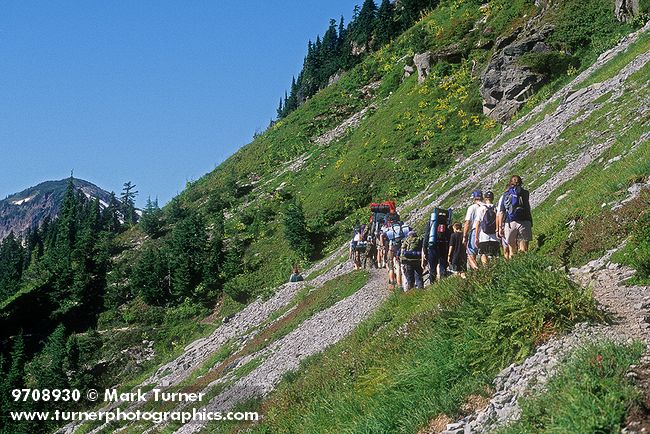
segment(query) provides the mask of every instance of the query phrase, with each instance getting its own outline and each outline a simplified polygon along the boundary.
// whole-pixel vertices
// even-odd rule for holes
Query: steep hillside
[[[314,277],[301,284],[285,284],[275,289],[271,298],[254,301],[207,337],[193,342],[178,358],[160,367],[137,386],[145,390],[202,391],[208,398],[200,403],[167,406],[163,409],[258,410],[267,418],[259,425],[187,423],[127,423],[126,432],[211,432],[245,428],[261,432],[336,432],[344,430],[378,432],[439,432],[454,418],[479,410],[488,403],[516,402],[519,395],[497,381],[500,395],[491,396],[490,382],[495,378],[535,383],[527,369],[552,377],[555,365],[574,353],[574,349],[596,340],[577,360],[599,354],[611,355],[611,369],[603,375],[603,400],[616,395],[629,404],[634,396],[620,378],[645,349],[624,344],[629,337],[648,341],[645,307],[634,308],[639,334],[626,323],[613,330],[579,328],[569,337],[539,349],[553,356],[547,371],[545,358],[535,352],[535,347],[555,335],[570,331],[576,322],[603,320],[589,291],[568,280],[563,270],[570,268],[588,282],[620,267],[609,262],[613,250],[619,247],[650,208],[648,201],[650,120],[648,110],[649,40],[649,24],[604,54],[570,82],[455,164],[400,207],[403,218],[419,227],[433,205],[461,208],[467,204],[467,193],[477,187],[498,189],[512,172],[524,174],[534,207],[536,252],[507,265],[502,263],[470,276],[467,281],[449,279],[419,294],[391,295],[384,288],[382,271],[372,271],[368,281],[348,281],[356,276],[342,246],[305,274]],[[647,287],[638,287],[628,302],[624,296],[633,292],[619,288],[614,306],[643,304]],[[607,427],[620,426],[627,407],[607,406]],[[613,299],[602,298],[620,284],[619,278],[630,271],[615,271],[617,277],[598,292],[599,301],[611,308]],[[604,422],[581,406],[587,432]],[[121,404],[130,410],[162,410],[156,403]],[[504,423],[510,413],[497,406],[491,423]],[[551,423],[538,418],[529,407],[523,407],[528,423]],[[503,368],[534,353],[520,368],[498,373]],[[107,432],[123,424],[106,425],[94,424],[92,432]],[[604,259],[590,262],[582,272],[575,268],[607,253]],[[327,303],[317,301],[328,294],[340,294]],[[560,431],[575,432],[575,425],[560,425]],[[450,433],[483,416],[479,416],[450,429]],[[341,297],[340,283],[350,291]],[[571,392],[582,396],[579,384]],[[584,369],[574,363],[565,369]]]
[[[647,284],[650,269],[635,258],[649,258],[648,232],[634,228],[648,218],[650,37],[647,2],[641,2],[640,11],[620,16],[623,2],[606,0],[510,1],[449,0],[438,3],[390,43],[370,49],[356,65],[285,116],[209,174],[192,183],[163,210],[150,203],[139,225],[123,225],[70,195],[67,217],[53,228],[41,257],[28,248],[25,274],[12,280],[11,295],[0,306],[0,319],[6,325],[1,350],[7,359],[5,388],[29,386],[107,388],[154,394],[153,390],[205,393],[202,402],[98,402],[96,409],[126,411],[259,410],[266,418],[257,424],[162,421],[87,421],[68,424],[63,432],[208,432],[247,429],[257,432],[436,432],[454,420],[464,426],[479,421],[482,404],[508,399],[509,410],[517,407],[519,395],[494,378],[530,382],[536,350],[561,355],[550,361],[537,354],[541,376],[552,377],[554,367],[575,354],[568,342],[583,344],[595,335],[613,340],[577,355],[579,361],[597,354],[619,354],[599,376],[598,400],[618,396],[625,405],[608,407],[604,425],[583,400],[577,404],[594,427],[619,428],[634,397],[624,376],[629,364],[639,359],[646,347],[627,345],[626,338],[646,339],[644,285],[634,288],[636,332],[627,335],[624,327],[584,333],[580,322],[601,322],[606,318],[597,301],[614,313],[629,312],[622,280],[635,272],[638,285]],[[354,271],[346,247],[355,222],[367,220],[370,201],[396,199],[402,219],[421,229],[433,206],[452,206],[461,217],[472,188],[501,190],[512,173],[520,174],[531,193],[535,226],[532,252],[508,263],[500,261],[464,279],[446,279],[421,292],[389,293],[384,270]],[[573,426],[554,427],[533,410],[556,398],[523,407],[522,423],[545,424],[559,432],[581,431]],[[293,263],[305,268],[305,283],[285,283]],[[595,301],[585,281],[602,279]],[[505,410],[490,413],[499,424],[507,419]],[[35,321],[28,312],[35,312],[49,321]],[[19,430],[35,432],[34,425],[23,424]],[[573,395],[587,397],[576,384]],[[23,337],[22,324],[32,326]]]
[[[11,195],[0,201],[0,241],[12,232],[18,237],[29,229],[39,226],[46,218],[53,219],[57,216],[63,201],[69,179],[54,181],[47,181],[17,193]],[[73,181],[76,188],[84,193],[87,197],[99,199],[105,206],[110,202],[111,194],[106,191],[87,181],[75,178]]]

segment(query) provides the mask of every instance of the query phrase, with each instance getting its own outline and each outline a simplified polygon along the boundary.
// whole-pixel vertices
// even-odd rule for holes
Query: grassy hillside
[[[367,219],[367,204],[374,200],[396,199],[399,203],[417,194],[434,179],[445,179],[448,168],[496,135],[502,127],[482,114],[479,86],[480,74],[490,56],[493,42],[541,11],[530,1],[493,0],[484,8],[478,1],[445,1],[392,43],[372,54],[335,84],[325,88],[300,107],[243,148],[210,173],[192,183],[165,210],[169,222],[162,233],[170,231],[175,225],[173,216],[183,209],[201,214],[209,226],[225,214],[224,232],[227,273],[222,273],[224,292],[217,300],[213,324],[242,307],[246,301],[258,295],[266,295],[286,279],[292,263],[299,262],[304,265],[331,252],[349,237],[354,222]],[[196,335],[207,332],[198,320],[207,314],[206,308],[188,299],[185,304],[171,311],[179,310],[179,321],[169,321],[159,328],[165,309],[145,304],[128,282],[139,257],[148,246],[163,246],[169,234],[153,241],[136,228],[122,237],[121,253],[109,278],[110,295],[121,308],[109,311],[99,320],[102,328],[130,327],[140,331],[136,336],[159,343],[156,359],[145,366],[154,367],[177,352]],[[523,112],[529,111],[592,62],[605,46],[610,46],[633,26],[619,24],[611,17],[610,0],[591,0],[587,3],[570,0],[544,9],[543,20],[554,23],[563,33],[571,32],[576,10],[587,4],[600,19],[580,24],[585,36],[573,54],[577,67],[551,77],[549,83],[529,101]],[[588,191],[594,181],[608,187],[612,194],[624,191],[627,179],[612,183],[603,172],[595,170],[566,187],[587,203],[559,202],[557,206],[542,207],[536,226],[540,248],[572,266],[580,257],[580,249],[565,254],[566,223],[574,216],[576,208],[598,220],[599,201],[590,202],[579,187]],[[567,155],[580,149],[580,129],[578,125],[564,134],[570,146],[562,143],[522,161],[516,168],[532,187],[545,180],[538,163],[558,151]],[[308,259],[293,251],[286,235],[285,217],[288,205],[299,202],[304,210],[313,255]],[[439,61],[421,86],[414,75],[403,80],[403,69],[412,54],[428,50],[439,52],[452,49],[463,54],[457,63]],[[331,143],[318,145],[313,140],[366,108],[366,114],[357,127],[349,129]],[[622,170],[643,173],[645,160],[630,158],[615,162],[610,170],[623,165]],[[640,132],[639,128],[628,130],[610,152],[625,148]],[[534,124],[558,104],[553,105],[503,139],[495,147]],[[601,128],[608,112],[605,107],[591,117],[594,128]],[[647,49],[647,36],[618,63],[622,66],[630,56]],[[592,257],[615,242],[608,238],[587,254]],[[196,318],[190,331],[182,318]],[[557,41],[557,48],[571,48],[566,41]],[[561,191],[547,200],[552,203]]]
[[[88,371],[108,359],[114,367],[98,375],[105,384],[121,383],[121,390],[129,390],[183,351],[188,343],[209,333],[257,296],[267,297],[287,278],[293,262],[305,267],[332,252],[348,239],[354,222],[368,219],[368,203],[389,198],[402,202],[413,198],[406,212],[422,207],[472,175],[471,168],[451,174],[448,170],[494,138],[503,127],[482,113],[480,78],[496,41],[534,18],[536,25],[551,24],[557,29],[549,41],[556,56],[569,58],[565,68],[550,70],[546,85],[529,99],[518,118],[536,108],[598,58],[598,54],[642,23],[620,24],[613,19],[611,0],[569,0],[536,5],[532,0],[444,1],[390,44],[368,55],[365,60],[241,149],[212,172],[194,182],[165,208],[162,228],[153,235],[136,226],[116,237],[99,326],[100,333],[78,334],[80,359]],[[252,429],[260,432],[339,431],[345,426],[357,431],[415,431],[440,414],[457,417],[470,396],[487,396],[489,382],[500,368],[521,359],[551,334],[565,331],[576,321],[601,319],[588,292],[569,282],[561,268],[581,265],[629,237],[636,220],[648,217],[647,194],[615,211],[610,206],[624,198],[631,183],[646,180],[650,169],[648,158],[648,65],[624,82],[624,92],[604,96],[583,113],[577,115],[555,141],[507,167],[522,174],[529,189],[537,189],[600,143],[608,143],[606,150],[571,179],[555,187],[535,211],[535,253],[518,259],[507,269],[502,262],[471,276],[469,281],[448,280],[423,293],[396,295],[348,338],[307,361],[299,372],[288,375],[274,394],[259,406],[268,419]],[[173,390],[200,390],[211,380],[222,381],[209,392],[211,398],[264,363],[264,350],[300,326],[308,318],[354,293],[367,282],[367,274],[347,274],[321,287],[303,291],[241,340],[228,342],[212,354]],[[647,34],[581,85],[604,82],[649,48]],[[476,163],[484,163],[492,153],[563,106],[557,100],[501,138]],[[415,75],[403,79],[404,67],[415,54],[428,50],[440,56],[422,85]],[[204,278],[177,294],[169,264],[186,256],[192,260],[178,266],[182,271],[197,270]],[[153,340],[154,358],[136,363],[119,363],[120,352]],[[152,271],[159,277],[155,290],[171,297],[158,302],[135,277]],[[463,207],[468,190],[484,185],[477,183],[452,191],[441,204]],[[648,249],[645,231],[634,232],[625,259]],[[357,126],[341,130],[333,141],[317,139],[363,111]],[[485,173],[490,176],[529,144],[520,143]],[[295,251],[289,231],[299,230],[309,253]],[[297,208],[304,211],[305,228],[294,227],[290,218]],[[161,252],[171,253],[169,262],[155,260]],[[183,238],[200,239],[197,245],[184,245]],[[140,432],[144,426],[128,426],[129,432]],[[636,355],[630,350],[621,365]],[[417,195],[427,187],[428,199]]]
[[[215,170],[190,185],[181,195],[182,202],[210,214],[212,200],[229,201],[227,233],[243,258],[240,275],[227,284],[231,293],[259,294],[283,281],[290,263],[304,259],[292,252],[283,237],[282,215],[288,202],[301,201],[307,220],[311,242],[316,249],[311,259],[317,259],[347,238],[354,221],[367,219],[366,207],[371,201],[389,198],[401,201],[419,191],[432,179],[445,176],[446,170],[455,160],[468,154],[497,133],[500,126],[483,115],[479,91],[479,75],[489,59],[493,42],[541,11],[531,1],[519,0],[514,2],[494,0],[483,7],[479,1],[444,1],[392,44],[372,54],[335,84],[326,88],[231,157]],[[573,1],[559,2],[543,10],[542,21],[554,24],[557,29],[552,41],[558,49],[570,50],[576,66],[550,77],[550,81],[530,103],[531,108],[592,62],[600,51],[614,43],[633,27],[616,23],[611,12],[612,2],[607,0]],[[418,85],[415,75],[403,80],[403,68],[414,53],[425,51],[458,53],[460,58],[452,63],[442,60],[433,66],[432,73],[423,85]],[[363,109],[369,109],[359,125],[328,145],[316,145],[313,140]],[[576,18],[589,11],[590,20]],[[528,167],[517,167],[525,174]]]

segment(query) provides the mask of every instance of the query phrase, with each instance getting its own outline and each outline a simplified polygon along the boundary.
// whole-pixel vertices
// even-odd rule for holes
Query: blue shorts
[[[468,233],[467,244],[467,254],[469,255],[476,256],[478,253],[478,246],[476,245],[475,234],[475,230],[473,229]]]

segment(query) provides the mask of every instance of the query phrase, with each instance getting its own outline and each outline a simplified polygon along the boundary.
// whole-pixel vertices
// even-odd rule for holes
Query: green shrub
[[[638,361],[643,351],[643,345],[639,343],[632,345],[618,345],[611,342],[592,343],[578,351],[548,384],[547,391],[540,396],[524,400],[522,404],[522,415],[519,421],[499,431],[500,434],[529,432],[544,433],[558,433],[619,432],[631,403],[639,396],[629,379],[625,375],[630,365]]]
[[[648,210],[640,216],[633,231],[628,248],[632,253],[629,257],[629,262],[632,267],[636,269],[638,279],[646,280],[650,279],[650,210]]]
[[[613,11],[613,0],[566,0],[558,4],[559,8],[556,19],[556,27],[549,40],[573,53],[578,50],[588,48],[598,53],[603,51],[615,43],[618,38],[630,30],[629,26],[623,25],[616,20]]]
[[[551,51],[547,52],[530,52],[523,55],[520,59],[520,63],[535,72],[547,75],[550,78],[565,74],[569,66],[578,67],[580,62],[577,58],[558,51]]]

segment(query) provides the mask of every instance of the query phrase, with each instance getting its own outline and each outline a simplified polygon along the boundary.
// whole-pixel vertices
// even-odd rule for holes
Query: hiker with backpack
[[[292,273],[290,276],[289,282],[292,283],[303,281],[304,279],[302,275],[299,270],[298,264],[294,264],[292,268]]]
[[[422,239],[417,234],[415,230],[411,230],[402,243],[400,251],[400,260],[403,266],[404,276],[405,277],[404,290],[407,291],[414,287],[419,289],[423,289],[423,269],[422,265],[423,261],[422,254]]]
[[[468,264],[471,269],[478,269],[478,265],[476,259],[478,252],[478,247],[476,244],[475,223],[478,211],[482,203],[483,195],[481,190],[474,190],[471,196],[473,203],[468,207],[465,218],[463,234],[463,243],[466,247],[467,253],[467,260]]]
[[[493,201],[494,195],[492,191],[487,191],[484,195],[484,202],[479,208],[476,216],[475,225],[475,242],[478,247],[478,255],[483,265],[487,264],[489,259],[498,257],[500,252],[500,242],[497,233],[497,213]]]
[[[497,226],[498,224],[497,232],[497,236],[501,242],[501,246],[503,250],[503,256],[507,261],[510,257],[510,247],[508,244],[507,240],[504,235],[503,237],[505,222],[504,214],[501,210],[503,202],[503,195],[501,195],[498,202],[496,207],[497,215]]]
[[[448,265],[449,239],[450,237],[450,226],[452,219],[452,209],[444,209],[436,207],[431,214],[429,219],[426,224],[424,234],[426,243],[423,247],[422,267],[424,268],[425,259],[428,263],[429,271],[429,279],[431,284],[445,276]]]
[[[411,228],[400,221],[395,223],[391,223],[389,228],[386,232],[386,236],[389,240],[388,257],[388,271],[389,284],[392,285],[402,286],[402,274],[400,257],[400,253],[402,242],[408,235]]]
[[[529,199],[529,192],[522,187],[523,184],[520,176],[515,175],[510,178],[508,189],[503,193],[500,210],[500,218],[497,222],[498,229],[501,230],[501,222],[505,223],[501,236],[505,238],[510,250],[510,257],[519,251],[526,252],[532,239],[532,225],[533,227],[532,214]]]
[[[461,223],[457,222],[453,224],[453,232],[450,237],[449,244],[448,262],[450,270],[453,275],[458,275],[463,278],[466,278],[467,256],[467,252],[462,240],[463,240],[463,232]]]
[[[376,238],[372,235],[368,236],[367,248],[367,252],[365,257],[363,266],[366,268],[366,262],[369,262],[368,268],[378,268],[377,259],[377,250]]]

